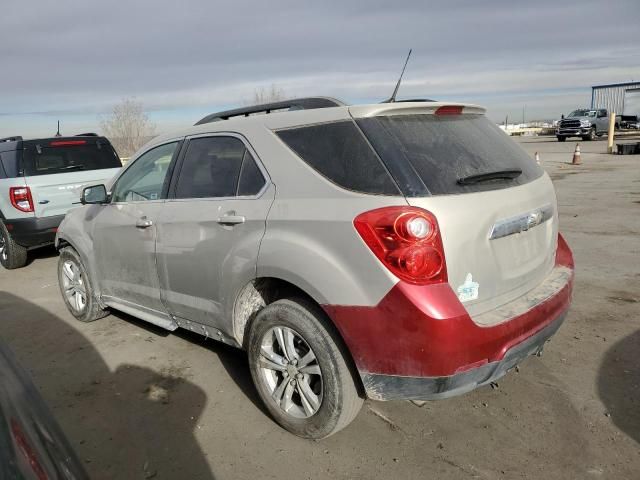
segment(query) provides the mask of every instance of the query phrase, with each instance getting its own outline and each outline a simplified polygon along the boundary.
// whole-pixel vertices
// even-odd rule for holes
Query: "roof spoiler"
[[[306,97],[275,102],[213,113],[199,120],[195,125],[200,125],[218,121],[227,120],[234,117],[247,117],[253,114],[262,113],[267,114],[279,111],[286,111],[315,109],[345,106],[345,102],[329,97]]]

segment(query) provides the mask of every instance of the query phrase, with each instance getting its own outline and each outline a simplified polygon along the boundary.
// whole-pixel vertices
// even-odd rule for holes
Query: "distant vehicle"
[[[609,126],[609,117],[606,109],[588,110],[590,109],[579,109],[573,111],[568,115],[560,120],[557,125],[556,134],[558,141],[563,142],[568,138],[573,137],[579,137],[586,141],[590,140],[594,140],[599,136],[607,133]]]
[[[461,394],[495,381],[529,355],[537,353],[560,326],[570,305],[574,266],[571,251],[558,231],[558,213],[553,183],[542,168],[486,118],[484,109],[474,105],[416,101],[348,106],[336,100],[312,98],[246,108],[209,115],[190,128],[156,138],[128,163],[112,184],[86,187],[81,201],[87,205],[68,213],[59,229],[56,245],[60,252],[58,276],[62,298],[72,315],[85,323],[105,316],[111,307],[172,331],[180,327],[247,350],[255,388],[274,419],[287,430],[306,438],[324,438],[346,426],[357,414],[365,397],[377,400],[437,399]]]
[[[79,199],[79,192],[84,185],[106,181],[113,177],[123,165],[108,139],[92,134],[86,134],[79,136],[46,138],[26,140],[19,136],[0,139],[0,264],[8,270],[24,266],[27,261],[27,252],[32,249],[53,243],[57,228],[67,212]]]
[[[81,463],[26,372],[17,362],[14,356],[0,340],[0,478],[9,480],[16,479],[31,479],[82,480],[88,477]]]
[[[638,116],[634,115],[625,115],[621,116],[621,127],[624,129],[640,129],[640,119]]]

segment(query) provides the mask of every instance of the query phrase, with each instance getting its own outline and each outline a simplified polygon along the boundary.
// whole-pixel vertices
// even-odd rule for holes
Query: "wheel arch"
[[[237,342],[243,349],[247,350],[248,333],[258,312],[268,305],[278,300],[286,298],[300,298],[317,307],[325,320],[324,325],[339,343],[338,347],[343,354],[361,393],[365,391],[361,377],[356,367],[355,361],[349,348],[342,335],[333,320],[323,307],[322,303],[298,286],[291,282],[277,277],[258,277],[246,284],[236,298],[233,311],[233,334]]]
[[[77,252],[84,265],[85,269],[88,273],[93,286],[94,292],[96,297],[100,303],[100,285],[94,271],[93,264],[84,249],[78,247],[78,243],[73,240],[71,240],[66,236],[58,234],[56,237],[54,245],[58,253],[64,248],[69,247]]]

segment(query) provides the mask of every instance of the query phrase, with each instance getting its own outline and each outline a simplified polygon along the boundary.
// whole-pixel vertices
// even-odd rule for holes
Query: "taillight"
[[[29,187],[10,187],[9,191],[11,204],[17,209],[23,212],[34,212],[34,206],[32,197],[31,192]]]
[[[433,214],[420,208],[407,206],[403,207],[386,207],[373,210],[358,215],[354,220],[354,226],[364,241],[380,261],[394,274],[401,279],[414,284],[426,284],[447,282],[447,274],[443,247],[437,220]]]

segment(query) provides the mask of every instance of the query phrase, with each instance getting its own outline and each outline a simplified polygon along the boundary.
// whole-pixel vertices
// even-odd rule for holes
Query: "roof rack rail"
[[[83,133],[75,135],[76,136],[86,136],[96,137],[100,136],[96,133],[90,132],[86,133]]]
[[[325,108],[344,106],[345,102],[329,97],[306,97],[281,101],[246,107],[210,114],[198,121],[195,125],[199,125],[223,120],[227,120],[233,117],[248,116],[252,114],[261,113],[267,114],[276,111],[282,111],[303,110]]]
[[[0,142],[8,142],[19,141],[23,140],[23,137],[21,136],[11,136],[13,137],[0,138]]]

